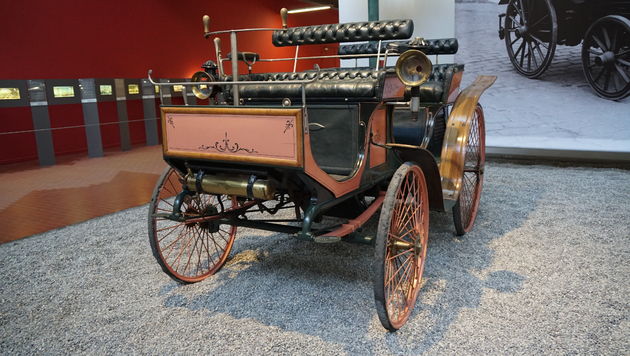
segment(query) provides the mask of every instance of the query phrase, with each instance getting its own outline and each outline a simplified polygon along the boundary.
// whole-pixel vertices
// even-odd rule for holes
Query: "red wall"
[[[23,132],[18,134],[0,135],[0,164],[33,160],[37,160],[37,149],[35,135],[33,132]],[[0,133],[11,132],[29,131],[34,129],[30,107],[14,107],[12,108],[0,108]]]
[[[0,58],[0,79],[105,78],[145,78],[148,69],[153,69],[155,77],[175,78],[188,77],[207,59],[215,60],[211,39],[203,40],[201,16],[208,14],[211,19],[211,30],[258,27],[280,27],[279,8],[296,8],[312,6],[297,0],[235,0],[231,1],[115,0],[100,1],[82,0],[30,0],[26,1],[2,1],[0,8],[0,47],[2,51]],[[294,56],[294,48],[275,48],[271,43],[271,32],[239,34],[239,50],[260,52],[262,58]],[[335,9],[316,12],[289,15],[289,26],[295,26],[338,22],[338,13]],[[300,49],[300,55],[336,53],[336,45],[306,46]],[[253,71],[292,71],[292,62],[256,65]],[[222,35],[223,55],[229,52],[229,36]],[[313,63],[303,62],[299,69],[311,68]],[[327,66],[334,66],[338,62],[329,60]],[[239,70],[243,74],[247,67],[242,65]],[[229,61],[225,69],[229,72]]]
[[[263,0],[202,1],[196,0],[177,1],[171,0],[40,0],[16,1],[0,0],[0,79],[117,78],[145,78],[149,69],[153,69],[155,78],[188,78],[208,59],[215,60],[212,39],[203,39],[202,15],[207,14],[211,17],[211,31],[239,28],[268,27],[277,28],[281,26],[279,11],[283,6],[289,9],[313,6],[297,0]],[[0,164],[35,159],[37,154],[33,133],[0,136]],[[271,43],[271,32],[250,32],[239,35],[239,50],[259,52],[262,58],[294,57],[294,47],[275,48]],[[53,131],[55,154],[85,152],[87,146],[83,128]],[[33,129],[29,107],[6,109],[0,108],[0,132]],[[52,127],[82,125],[81,104],[50,106],[49,110]],[[338,13],[335,9],[317,12],[289,15],[289,26],[297,26],[338,22]],[[120,138],[118,125],[103,125],[101,129],[104,147],[119,147]],[[115,102],[99,103],[99,115],[101,123],[112,123],[118,120]],[[292,62],[256,63],[253,72],[280,71],[292,71]],[[299,55],[335,54],[337,45],[303,46]],[[141,144],[145,141],[144,122],[130,123],[132,143]],[[142,102],[128,102],[129,121],[143,119]],[[230,50],[229,35],[222,35],[222,52],[225,57]],[[338,66],[338,60],[318,61],[322,67]],[[302,61],[297,70],[311,69],[314,61]],[[241,62],[239,72],[246,73],[247,67]],[[225,65],[226,73],[230,73],[230,62]]]

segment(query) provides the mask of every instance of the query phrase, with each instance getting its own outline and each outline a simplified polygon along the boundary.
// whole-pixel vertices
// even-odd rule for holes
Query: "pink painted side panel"
[[[166,113],[166,121],[167,153],[171,151],[218,155],[248,157],[256,157],[293,160],[298,161],[297,135],[295,117],[289,116],[259,115],[200,114]]]

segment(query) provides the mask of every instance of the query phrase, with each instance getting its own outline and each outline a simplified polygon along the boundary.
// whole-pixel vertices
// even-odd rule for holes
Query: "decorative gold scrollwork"
[[[212,145],[203,145],[199,146],[199,149],[206,150],[215,150],[222,153],[227,152],[232,153],[236,153],[240,151],[244,151],[248,153],[259,153],[255,149],[240,147],[239,142],[231,143],[227,132],[225,132],[225,137],[221,140],[221,144],[218,140]]]

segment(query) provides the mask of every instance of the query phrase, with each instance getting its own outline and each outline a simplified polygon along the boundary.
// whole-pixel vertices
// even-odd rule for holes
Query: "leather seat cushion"
[[[306,94],[307,98],[357,98],[378,100],[386,71],[378,71],[362,68],[332,68],[319,71],[319,80],[305,85]],[[271,82],[314,79],[317,75],[317,71],[310,71],[291,73],[256,73],[251,75],[249,80],[263,82],[259,85],[239,86],[240,97],[247,99],[274,98],[302,98],[301,85],[297,84],[277,85],[263,83]]]

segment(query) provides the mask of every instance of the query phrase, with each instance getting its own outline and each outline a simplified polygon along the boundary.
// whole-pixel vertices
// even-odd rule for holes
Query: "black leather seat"
[[[276,100],[284,98],[289,98],[293,100],[300,100],[302,96],[300,84],[275,85],[271,84],[265,84],[265,82],[277,82],[297,80],[310,80],[318,76],[318,80],[305,85],[307,100],[328,99],[335,98],[341,101],[380,101],[384,79],[386,75],[394,75],[393,73],[387,74],[384,70],[378,71],[366,68],[331,68],[320,70],[319,76],[316,71],[311,70],[303,72],[260,73],[254,73],[242,80],[261,81],[261,84],[244,86],[239,86],[239,96],[245,100],[252,101],[270,99]],[[231,86],[226,86],[228,94],[231,90]]]
[[[320,99],[329,100],[334,98],[343,101],[380,101],[382,97],[382,88],[385,76],[394,75],[393,67],[378,71],[367,68],[328,68],[320,71],[318,81],[305,85],[307,100],[316,100]],[[279,100],[286,98],[299,101],[301,97],[301,86],[297,84],[277,85],[263,83],[294,80],[306,80],[315,78],[317,72],[312,70],[303,72],[255,73],[248,76],[242,76],[241,80],[261,81],[260,85],[239,86],[240,97],[248,101],[264,101]],[[421,102],[432,103],[439,103],[447,101],[451,83],[454,75],[464,70],[464,65],[456,64],[439,64],[433,66],[432,73],[426,82],[420,86],[420,96]],[[229,96],[232,88],[228,85],[226,89]]]
[[[408,49],[419,49],[427,55],[445,55],[456,54],[458,50],[458,41],[456,38],[434,39],[426,39],[421,42],[418,38],[408,41],[399,41],[381,42],[380,54],[384,54],[388,48],[390,52],[399,53]],[[365,42],[367,43],[348,44],[339,46],[338,51],[339,55],[378,54],[378,42]]]

